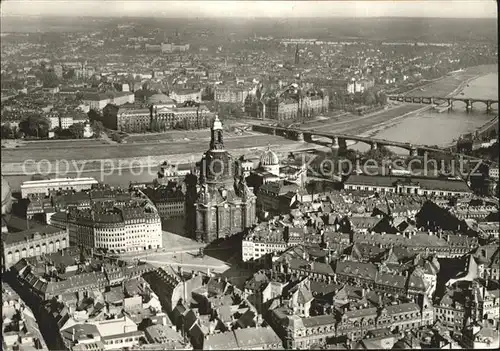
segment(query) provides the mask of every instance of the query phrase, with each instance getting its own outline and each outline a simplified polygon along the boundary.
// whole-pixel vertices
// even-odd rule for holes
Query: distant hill
[[[82,31],[93,30],[103,26],[107,27],[128,24],[135,24],[139,27],[150,30],[157,29],[177,31],[188,34],[189,32],[204,31],[215,37],[218,35],[231,33],[235,38],[247,38],[254,35],[261,36],[272,36],[276,38],[285,38],[296,37],[338,40],[371,40],[443,42],[476,41],[497,43],[497,19],[403,18],[289,18],[285,19],[269,18],[244,19],[230,18],[205,18],[201,21],[195,18],[121,18],[67,17],[63,18],[53,17],[31,17],[2,17],[1,26],[1,32],[43,32]]]

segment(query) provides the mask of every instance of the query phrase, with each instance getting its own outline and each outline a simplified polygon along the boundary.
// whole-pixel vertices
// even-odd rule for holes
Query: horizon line
[[[450,19],[473,20],[479,19],[494,20],[498,20],[498,17],[459,17],[417,16],[352,16],[354,17],[346,16],[337,16],[333,15],[329,16],[314,16],[292,17],[280,17],[276,16],[258,17],[234,16],[207,16],[199,15],[191,17],[179,16],[143,15],[31,15],[11,14],[5,15],[1,14],[0,18],[81,18],[105,18],[109,19],[130,18],[149,18],[180,19],[195,19],[199,18],[208,19],[244,19],[248,20],[257,19],[284,19],[288,20],[303,19],[326,19],[330,18],[345,19]]]

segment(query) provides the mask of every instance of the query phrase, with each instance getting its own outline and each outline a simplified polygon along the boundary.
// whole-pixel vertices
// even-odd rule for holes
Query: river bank
[[[72,173],[107,172],[114,170],[156,168],[166,160],[173,163],[189,163],[199,159],[202,153],[208,147],[206,138],[174,143],[170,142],[143,144],[141,138],[137,137],[136,143],[120,145],[102,145],[102,149],[83,146],[81,148],[69,149],[62,147],[24,150],[20,149],[2,149],[2,173],[9,176],[32,174],[38,171],[51,170],[50,174]],[[358,135],[376,137],[389,140],[414,142],[416,144],[437,144],[425,142],[419,134],[408,137],[408,131],[413,132],[416,127],[400,128],[403,121],[417,119],[417,126],[429,122],[425,120],[425,114],[429,114],[430,106],[407,104],[371,115],[355,118],[351,120],[319,123],[307,127]],[[319,147],[317,145],[304,143],[268,135],[246,136],[227,138],[225,143],[227,148],[236,157],[243,155],[250,157],[257,157],[263,149],[269,145],[278,152],[286,153]],[[456,84],[456,77],[448,76],[438,81],[432,83],[429,89],[442,90],[441,87],[432,87],[433,84],[444,84],[453,90],[448,90],[447,95],[458,94],[479,75],[461,72],[462,81]],[[26,163],[30,159],[39,161],[44,159],[43,163]],[[395,135],[386,134],[395,128],[399,128]],[[480,126],[474,126],[470,124],[465,129],[475,129]],[[449,118],[445,123],[453,123],[453,119]],[[96,158],[100,154],[108,158]],[[436,115],[431,113],[431,118],[436,119]],[[426,132],[425,127],[421,134],[425,136]],[[451,78],[454,86],[449,86]],[[478,116],[479,123],[482,117]]]

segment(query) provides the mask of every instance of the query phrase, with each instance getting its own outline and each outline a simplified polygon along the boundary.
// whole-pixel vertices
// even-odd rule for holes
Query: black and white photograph
[[[1,219],[2,351],[212,350],[500,349],[500,265],[498,73],[498,3],[493,0],[294,1],[6,0],[1,2]]]

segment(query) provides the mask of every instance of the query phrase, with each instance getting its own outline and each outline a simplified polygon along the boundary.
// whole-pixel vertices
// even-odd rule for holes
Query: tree
[[[17,126],[15,125],[11,128],[12,130],[12,138],[17,138],[18,133],[19,131]]]
[[[119,109],[120,108],[116,105],[112,104],[108,104],[103,108],[102,117],[102,121],[104,126],[111,129],[117,129],[116,127],[117,116]]]
[[[21,130],[16,128],[17,132],[16,130],[15,138],[18,139],[20,139],[24,137],[25,135],[25,133]]]
[[[60,127],[58,126],[54,128],[53,131],[55,135],[55,136],[60,137],[62,135],[63,131],[64,130]]]
[[[59,84],[59,79],[55,73],[54,71],[50,70],[43,72],[42,79],[43,87],[49,88],[53,88],[58,86]]]
[[[158,132],[159,130],[159,125],[157,120],[155,119],[153,120],[152,120],[150,124],[150,128],[151,132]]]
[[[374,105],[377,101],[374,91],[371,89],[367,89],[363,94],[363,102],[364,104],[369,106]]]
[[[83,123],[75,123],[68,128],[68,130],[70,134],[73,139],[82,139],[84,136],[84,130],[85,128]]]
[[[20,128],[23,133],[28,136],[39,137],[45,137],[48,135],[48,131],[50,126],[50,124],[48,120],[39,115],[30,115],[21,121],[19,125]]]
[[[372,149],[363,154],[365,160],[366,159],[373,159],[380,162],[384,159],[390,158],[395,154],[392,152],[387,148],[383,146],[381,146],[376,149]]]
[[[386,105],[387,103],[387,97],[385,93],[381,91],[380,90],[376,96],[377,102],[380,105]]]
[[[87,114],[89,118],[90,121],[101,121],[101,125],[102,123],[103,117],[101,113],[98,110],[92,109],[91,108]]]
[[[8,122],[1,126],[1,137],[5,139],[10,139],[16,134],[14,134],[9,122]]]
[[[75,78],[75,70],[73,69],[69,69],[69,70],[63,73],[63,78],[67,79],[71,79]]]
[[[91,123],[91,127],[94,133],[95,138],[99,138],[104,130],[104,127],[101,121],[97,120],[93,120]]]

